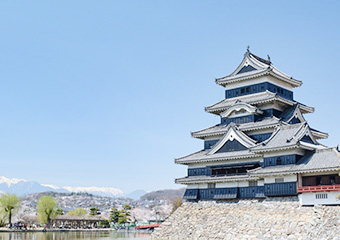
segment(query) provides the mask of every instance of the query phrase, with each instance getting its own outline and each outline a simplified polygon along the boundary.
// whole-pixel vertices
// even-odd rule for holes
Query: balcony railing
[[[336,191],[340,191],[340,186],[339,184],[337,185],[328,185],[310,186],[298,187],[298,193],[315,192],[323,192]]]

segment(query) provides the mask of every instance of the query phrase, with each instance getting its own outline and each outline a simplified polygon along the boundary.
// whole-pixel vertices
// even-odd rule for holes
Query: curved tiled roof
[[[223,99],[223,100],[217,103],[212,105],[205,108],[206,111],[210,113],[218,114],[226,110],[231,107],[239,101],[241,101],[254,105],[261,104],[269,102],[278,101],[285,104],[292,106],[296,104],[297,104],[297,102],[280,97],[278,94],[266,90],[266,91],[249,95],[239,96],[239,97]],[[314,111],[314,108],[306,106],[302,104],[300,104],[300,109],[304,111],[305,113]]]
[[[289,125],[285,125],[281,124],[273,133],[271,137],[263,142],[252,148],[251,147],[251,151],[256,152],[263,152],[279,150],[287,149],[292,148],[297,148],[297,147],[309,149],[317,149],[323,146],[317,143],[311,134],[309,135],[314,144],[310,143],[305,143],[302,139],[309,130],[309,125],[305,122],[301,123]]]
[[[203,150],[192,154],[188,155],[187,156],[175,159],[175,163],[182,164],[186,164],[204,162],[217,161],[226,160],[241,159],[250,158],[261,157],[261,155],[256,154],[249,151],[250,150],[237,151],[229,152],[217,153],[210,155],[208,154],[209,150]]]
[[[270,60],[266,60],[255,55],[248,51],[245,54],[243,59],[241,63],[232,74],[226,76],[221,78],[217,78],[216,81],[217,84],[224,86],[230,83],[247,80],[253,78],[259,77],[265,75],[270,75],[289,84],[294,87],[302,86],[302,81],[297,80],[281,71],[274,66],[272,64]],[[249,67],[247,70],[243,71],[245,67]]]
[[[256,130],[260,129],[273,128],[279,125],[280,121],[281,120],[275,117],[271,117],[273,118],[267,118],[257,122],[252,122],[241,124],[238,125],[238,128],[242,131],[249,131]],[[212,136],[220,136],[224,134],[225,134],[228,129],[228,125],[223,124],[219,124],[208,128],[197,131],[191,133],[192,137],[204,139],[205,137]]]
[[[176,183],[186,184],[205,183],[227,182],[244,181],[254,180],[258,180],[259,178],[255,176],[251,176],[246,174],[245,175],[231,176],[223,176],[219,177],[209,176],[202,176],[188,177],[174,179]]]
[[[321,172],[326,171],[337,171],[340,167],[340,154],[336,148],[327,148],[323,149],[318,149],[314,152],[312,152],[304,156],[299,160],[297,164],[273,166],[263,168],[261,167],[247,172],[251,175],[262,176],[279,174],[284,175],[284,174],[301,173]]]

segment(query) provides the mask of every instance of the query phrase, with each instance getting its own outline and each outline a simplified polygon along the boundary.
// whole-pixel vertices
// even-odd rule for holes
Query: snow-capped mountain
[[[18,195],[18,196],[22,196],[34,193],[47,192],[45,191],[62,192],[66,193],[69,192],[85,192],[96,195],[100,196],[109,197],[122,197],[124,194],[122,190],[116,188],[94,187],[70,187],[68,186],[64,187],[60,187],[52,185],[46,184],[41,184],[37,182],[33,181],[29,181],[22,179],[7,178],[3,176],[0,176],[0,193],[14,193]]]
[[[114,188],[96,187],[71,187],[67,186],[69,187],[63,187],[63,189],[65,189],[69,191],[70,192],[85,192],[100,196],[107,197],[112,197],[123,196],[124,194],[122,190]]]

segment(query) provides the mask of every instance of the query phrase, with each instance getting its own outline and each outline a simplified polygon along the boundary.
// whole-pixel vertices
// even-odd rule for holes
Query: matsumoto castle
[[[183,198],[191,201],[200,200],[218,200],[261,199],[282,196],[298,196],[301,205],[328,204],[340,204],[340,200],[337,195],[340,194],[340,178],[338,174],[340,166],[340,154],[337,148],[324,146],[317,141],[327,138],[328,134],[310,127],[304,118],[304,114],[313,113],[315,108],[303,104],[296,101],[293,95],[293,88],[301,86],[302,82],[282,72],[272,65],[270,59],[266,60],[251,53],[248,48],[241,63],[233,73],[224,77],[216,79],[216,83],[225,88],[225,99],[204,109],[209,113],[220,115],[221,122],[214,126],[191,133],[193,137],[204,140],[204,149],[181,158],[175,159],[176,164],[183,164],[188,166],[188,176],[176,179],[176,183],[188,185]]]

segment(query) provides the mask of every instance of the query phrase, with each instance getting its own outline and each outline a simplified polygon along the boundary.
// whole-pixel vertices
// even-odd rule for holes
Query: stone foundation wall
[[[246,200],[235,202],[216,202],[212,201],[186,202],[171,215],[152,235],[152,239],[269,239],[319,239],[340,239],[340,206],[328,206],[300,207],[297,198],[276,198],[263,201],[253,200]]]

